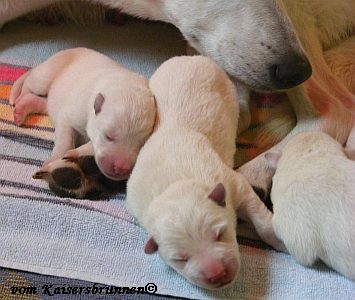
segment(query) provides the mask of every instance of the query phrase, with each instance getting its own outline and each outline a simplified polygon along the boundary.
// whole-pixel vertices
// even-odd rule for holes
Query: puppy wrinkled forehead
[[[209,210],[203,207],[195,207],[197,208],[188,212],[182,208],[176,211],[174,217],[169,220],[165,224],[166,239],[172,240],[176,239],[177,240],[187,240],[191,242],[198,241],[202,241],[208,239],[210,239],[212,235],[222,227],[227,225],[227,219],[223,212],[223,208],[218,208],[213,210]],[[218,211],[222,209],[222,212]]]

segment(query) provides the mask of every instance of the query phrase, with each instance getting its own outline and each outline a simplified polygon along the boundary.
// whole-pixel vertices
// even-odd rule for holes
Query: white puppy
[[[252,220],[261,236],[274,247],[281,247],[272,232],[271,214],[260,200],[242,175],[232,171],[238,113],[238,108],[235,89],[225,72],[208,58],[199,56],[173,58],[164,63],[155,73],[150,80],[150,87],[156,98],[159,121],[159,126],[141,150],[127,186],[127,207],[151,236],[145,247],[145,253],[154,253],[157,249],[164,261],[194,284],[211,289],[225,286],[233,282],[239,270],[240,258],[236,236],[236,209],[240,208],[245,218]]]
[[[326,134],[318,132],[310,132],[297,135],[286,146],[281,153],[269,153],[265,155],[273,166],[277,168],[273,180],[271,195],[274,211],[273,224],[276,235],[283,241],[288,251],[303,265],[310,266],[319,258],[329,266],[355,281],[355,162],[349,159],[341,145]]]
[[[29,113],[48,113],[55,126],[55,145],[51,157],[47,163],[62,157],[69,150],[75,148],[76,135],[81,136],[81,142],[91,140],[96,162],[104,175],[112,179],[118,180],[127,178],[130,174],[140,149],[152,131],[156,114],[154,98],[149,89],[147,80],[142,76],[125,69],[109,58],[95,51],[83,48],[77,48],[59,52],[40,65],[26,73],[15,82],[10,97],[10,103],[15,106],[14,117],[16,124],[21,125]]]

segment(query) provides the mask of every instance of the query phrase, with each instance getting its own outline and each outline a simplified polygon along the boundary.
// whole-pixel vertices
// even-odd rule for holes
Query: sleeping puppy
[[[283,246],[274,236],[271,221],[271,214],[257,196],[244,177],[232,170],[239,109],[235,89],[225,72],[207,57],[195,56],[172,58],[159,67],[150,80],[150,87],[157,101],[158,119],[157,129],[143,146],[127,185],[127,208],[148,232],[150,237],[145,247],[145,253],[152,253],[157,250],[164,261],[191,282],[202,287],[212,289],[224,287],[232,283],[238,273],[240,265],[240,256],[236,239],[236,209],[240,211],[241,217],[253,222],[260,236],[271,245],[279,249]]]
[[[319,259],[343,275],[355,280],[355,162],[348,158],[347,151],[343,149],[341,145],[329,136],[320,132],[310,132],[297,135],[288,143],[281,153],[272,152],[265,155],[269,162],[276,170],[273,180],[273,184],[271,192],[271,199],[273,203],[274,215],[272,221],[276,235],[283,241],[287,249],[296,260],[305,266],[309,266]]]
[[[56,54],[43,63],[23,75],[15,82],[10,95],[10,102],[14,107],[14,119],[17,125],[21,125],[29,114],[34,113],[48,114],[55,126],[55,144],[51,156],[45,164],[60,158],[79,144],[91,141],[95,156],[96,162],[101,172],[107,177],[114,180],[128,179],[140,149],[152,131],[155,120],[155,105],[154,98],[148,87],[148,81],[142,76],[124,68],[109,58],[93,50],[82,48],[63,50]]]

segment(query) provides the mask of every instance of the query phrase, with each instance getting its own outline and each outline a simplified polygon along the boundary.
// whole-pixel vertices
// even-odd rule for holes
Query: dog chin
[[[104,176],[112,180],[116,181],[120,181],[128,179],[130,174],[112,174],[107,172],[101,168],[99,167],[100,170]]]
[[[190,280],[190,282],[202,288],[210,290],[215,290],[224,289],[230,287],[234,283],[236,279],[236,275],[231,275],[231,276],[225,279],[221,282],[214,284],[209,283],[205,281],[202,279],[197,280],[195,279]]]

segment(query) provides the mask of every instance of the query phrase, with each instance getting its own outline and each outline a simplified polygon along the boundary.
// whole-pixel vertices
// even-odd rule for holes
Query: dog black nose
[[[299,56],[292,56],[283,61],[279,64],[276,64],[271,67],[271,76],[277,89],[286,89],[291,88],[300,84],[306,80],[311,76],[312,72],[312,68],[307,58]]]

